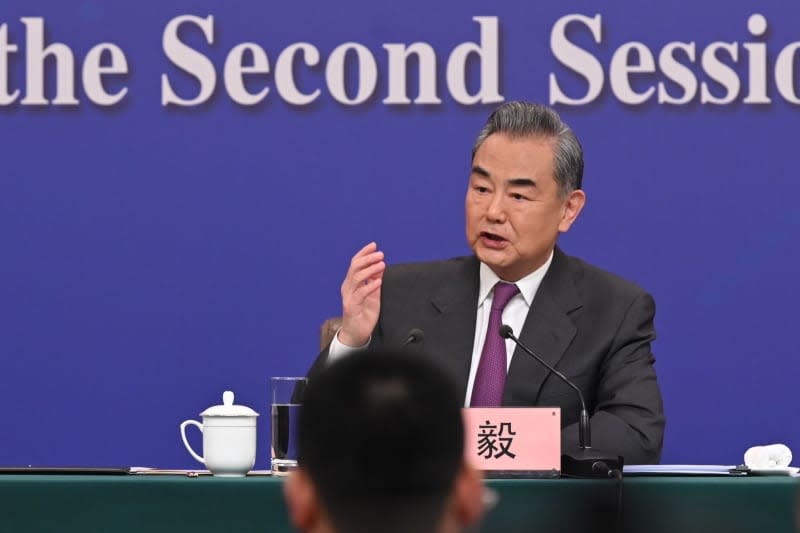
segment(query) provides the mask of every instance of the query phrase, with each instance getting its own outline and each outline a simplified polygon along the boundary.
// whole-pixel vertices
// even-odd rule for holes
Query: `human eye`
[[[530,198],[523,194],[518,192],[512,192],[508,195],[515,201],[521,201],[519,202],[531,200],[530,199]]]
[[[489,188],[486,184],[479,182],[472,184],[472,190],[476,193],[480,195],[484,195],[490,193],[490,189]]]

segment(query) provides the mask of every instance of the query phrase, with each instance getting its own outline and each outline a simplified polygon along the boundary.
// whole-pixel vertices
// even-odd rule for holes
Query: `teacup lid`
[[[215,416],[220,417],[255,417],[260,415],[249,407],[242,405],[234,405],[234,393],[231,391],[224,391],[223,396],[223,405],[218,405],[210,407],[201,413],[200,416],[205,417],[211,417]]]

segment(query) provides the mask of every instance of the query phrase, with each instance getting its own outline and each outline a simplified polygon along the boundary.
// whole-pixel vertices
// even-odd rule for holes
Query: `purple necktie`
[[[498,282],[495,286],[488,326],[480,360],[474,382],[470,407],[497,407],[501,405],[507,373],[507,358],[505,341],[500,335],[499,330],[502,324],[502,312],[513,296],[517,294],[519,290],[516,285],[503,282]]]

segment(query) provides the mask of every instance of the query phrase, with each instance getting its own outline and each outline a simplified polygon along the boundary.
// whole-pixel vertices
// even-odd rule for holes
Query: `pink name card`
[[[487,471],[528,472],[532,474],[557,476],[560,472],[561,443],[560,438],[560,408],[536,408],[509,407],[505,408],[463,408],[465,428],[465,453],[467,461],[478,469]]]

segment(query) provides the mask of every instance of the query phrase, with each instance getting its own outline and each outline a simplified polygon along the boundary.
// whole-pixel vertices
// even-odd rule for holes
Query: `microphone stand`
[[[591,424],[582,392],[574,383],[532,351],[515,336],[511,327],[507,325],[502,325],[499,332],[502,338],[511,340],[526,353],[532,357],[569,386],[577,392],[581,406],[579,421],[579,452],[571,454],[561,454],[562,474],[573,477],[615,477],[616,471],[621,473],[624,462],[623,456],[616,456],[593,449],[591,443]]]

